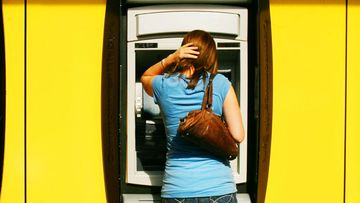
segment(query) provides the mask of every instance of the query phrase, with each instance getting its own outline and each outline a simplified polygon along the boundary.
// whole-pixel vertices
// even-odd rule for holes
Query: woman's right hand
[[[198,47],[194,46],[193,47],[193,43],[189,43],[187,44],[186,44],[177,49],[174,53],[168,56],[166,60],[169,60],[174,63],[178,63],[181,59],[187,58],[192,59],[196,59],[200,53],[198,50]]]

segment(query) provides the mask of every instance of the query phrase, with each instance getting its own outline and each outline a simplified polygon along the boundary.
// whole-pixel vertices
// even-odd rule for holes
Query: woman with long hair
[[[214,203],[229,202],[237,202],[236,197],[236,187],[229,162],[230,161],[221,159],[201,149],[197,146],[183,139],[177,133],[177,129],[181,118],[185,117],[190,111],[200,109],[206,86],[211,74],[216,74],[213,80],[213,112],[219,115],[223,115],[232,136],[239,144],[244,138],[244,132],[239,105],[234,89],[228,79],[221,74],[217,73],[218,67],[216,47],[214,40],[209,33],[201,30],[195,30],[186,34],[179,49],[146,70],[141,77],[141,81],[145,90],[154,100],[159,106],[161,110],[166,131],[167,139],[167,157],[164,174],[162,192],[161,191],[162,202],[210,202]]]

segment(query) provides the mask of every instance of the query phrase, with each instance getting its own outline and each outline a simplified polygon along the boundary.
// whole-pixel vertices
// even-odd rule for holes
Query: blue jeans
[[[237,203],[236,194],[237,193],[231,193],[233,194],[229,194],[218,196],[203,197],[185,198],[162,198],[161,201],[163,203]]]

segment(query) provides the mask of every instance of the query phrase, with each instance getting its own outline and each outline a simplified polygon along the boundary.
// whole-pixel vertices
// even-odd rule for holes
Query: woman
[[[229,163],[229,161],[220,159],[200,149],[195,145],[184,140],[176,134],[180,119],[186,116],[188,112],[201,108],[204,91],[210,75],[217,73],[217,55],[215,42],[208,32],[198,30],[194,30],[186,35],[182,42],[182,46],[176,51],[146,70],[141,77],[141,81],[145,90],[150,96],[154,97],[155,102],[159,104],[162,114],[167,135],[167,159],[166,163],[161,196],[163,202],[236,202],[236,185],[234,181]],[[213,80],[213,112],[219,115],[223,114],[233,138],[240,143],[244,137],[244,133],[240,110],[235,92],[228,79],[221,74],[217,74]]]

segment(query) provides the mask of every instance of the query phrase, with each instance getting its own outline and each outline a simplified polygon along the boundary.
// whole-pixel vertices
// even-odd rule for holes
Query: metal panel
[[[210,12],[204,11],[200,12],[192,11],[178,11],[173,12],[165,12],[149,13],[141,14],[137,15],[137,36],[153,34],[180,33],[185,33],[191,30],[199,29],[207,31],[211,33],[216,33],[228,35],[239,35],[240,25],[240,16],[236,14],[230,13]],[[205,23],[210,22],[212,23]]]

